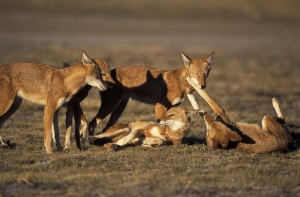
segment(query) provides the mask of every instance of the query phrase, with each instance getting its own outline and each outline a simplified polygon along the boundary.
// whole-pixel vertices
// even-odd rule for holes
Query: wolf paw
[[[0,147],[5,149],[9,148],[13,148],[13,144],[10,143],[10,140],[9,140],[5,142],[2,142],[0,145]]]
[[[122,147],[116,144],[111,144],[111,149],[115,151],[117,151]]]
[[[115,144],[111,143],[107,143],[103,145],[105,146],[104,147],[108,149],[110,149],[114,151],[118,151],[121,147],[122,146]]]

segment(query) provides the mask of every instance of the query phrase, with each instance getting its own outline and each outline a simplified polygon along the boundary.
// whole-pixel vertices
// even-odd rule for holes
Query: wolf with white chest
[[[8,64],[0,67],[0,88],[1,86],[0,96],[1,100],[0,105],[0,128],[19,108],[22,102],[22,98],[38,104],[45,105],[44,114],[44,143],[47,153],[52,153],[51,142],[52,135],[58,150],[61,150],[58,127],[58,109],[64,104],[71,100],[74,95],[87,84],[97,88],[102,91],[107,89],[106,82],[103,81],[99,67],[92,59],[88,57],[86,53],[82,51],[81,60],[74,65],[67,68],[58,69],[50,65],[33,63],[20,63]],[[1,145],[6,145],[3,141],[0,136]]]

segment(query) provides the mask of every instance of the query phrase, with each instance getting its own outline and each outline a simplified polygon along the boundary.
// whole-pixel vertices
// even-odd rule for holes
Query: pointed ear
[[[84,65],[87,65],[92,64],[93,61],[92,60],[83,50],[81,57],[81,60]]]
[[[227,135],[228,139],[231,141],[242,141],[242,137],[240,135],[233,131],[229,131]]]
[[[212,53],[203,59],[210,65],[212,62],[214,56],[214,52],[212,52]]]
[[[191,63],[191,58],[190,58],[182,52],[183,53],[181,53],[184,64],[184,65],[188,67]]]

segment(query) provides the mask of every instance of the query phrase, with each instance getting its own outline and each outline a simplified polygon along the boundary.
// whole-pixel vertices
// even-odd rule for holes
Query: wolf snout
[[[157,123],[160,125],[166,125],[166,121],[159,119],[157,119]]]
[[[201,89],[205,89],[206,85],[201,85],[200,87]]]

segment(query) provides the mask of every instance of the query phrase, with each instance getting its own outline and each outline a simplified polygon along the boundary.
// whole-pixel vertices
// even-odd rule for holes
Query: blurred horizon
[[[297,59],[300,44],[299,31],[300,12],[298,12],[299,2],[295,0],[279,1],[281,0],[267,1],[252,0],[240,1],[233,0],[223,1],[214,0],[208,1],[201,1],[193,0],[185,1],[175,0],[157,1],[159,0],[147,1],[132,0],[124,1],[71,0],[59,1],[37,0],[20,1],[12,0],[8,1],[0,1],[0,52],[1,64],[19,61],[28,61],[53,64],[60,67],[63,61],[71,62],[77,59],[83,49],[92,57],[100,57],[109,61],[113,67],[131,64],[139,64],[157,67],[165,67],[171,62],[177,61],[175,68],[182,65],[180,53],[184,52],[193,58],[199,58],[209,54],[214,51],[216,58],[215,62],[238,58],[245,59],[261,58],[266,56],[283,57],[291,57]]]
[[[154,18],[200,20],[204,19],[215,20],[237,20],[263,22],[299,22],[300,18],[300,14],[299,10],[300,2],[296,0],[287,0],[283,1],[279,0],[268,1],[252,0],[247,0],[243,1],[233,0],[220,1],[216,0],[204,1],[190,0],[186,1],[176,0],[167,0],[163,1],[155,0],[149,1],[131,0],[127,1],[107,0],[102,1],[94,0],[86,0],[88,1],[78,0],[50,1],[46,0],[33,0],[21,1],[12,0],[8,1],[0,1],[0,10],[25,10],[45,12],[45,11],[54,12],[78,13],[82,15],[87,14],[100,14],[104,16],[113,16],[118,17],[122,16],[131,17]]]

